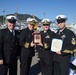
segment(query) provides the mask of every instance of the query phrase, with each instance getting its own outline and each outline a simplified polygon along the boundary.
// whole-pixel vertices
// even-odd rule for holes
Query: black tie
[[[11,31],[11,35],[13,36],[13,31]]]

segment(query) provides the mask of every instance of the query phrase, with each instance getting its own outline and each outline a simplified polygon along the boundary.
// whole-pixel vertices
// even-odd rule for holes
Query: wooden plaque
[[[41,42],[41,34],[39,33],[34,33],[33,36],[33,41],[36,45],[37,44]]]

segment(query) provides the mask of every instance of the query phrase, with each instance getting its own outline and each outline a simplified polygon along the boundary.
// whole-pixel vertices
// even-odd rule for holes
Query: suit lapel
[[[12,36],[10,31],[7,27],[6,31],[6,35],[8,38],[8,40],[12,40]]]
[[[11,44],[13,44],[15,40],[15,35],[12,35],[12,34],[9,29],[7,29],[7,33],[9,38],[10,41],[11,39]]]

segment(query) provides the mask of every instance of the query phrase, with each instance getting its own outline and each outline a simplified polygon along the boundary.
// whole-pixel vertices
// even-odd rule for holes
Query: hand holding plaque
[[[41,34],[39,33],[34,33],[33,36],[33,42],[36,44],[41,43]]]

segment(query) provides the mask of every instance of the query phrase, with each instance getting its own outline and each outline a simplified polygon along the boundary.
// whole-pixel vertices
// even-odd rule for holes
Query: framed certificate
[[[36,44],[40,43],[42,41],[41,38],[41,34],[39,33],[34,33],[33,36],[33,42]]]
[[[71,63],[76,66],[76,59],[74,59]]]
[[[60,51],[62,50],[63,40],[59,39],[57,39],[53,38],[52,41],[51,47],[51,51],[55,52]]]

